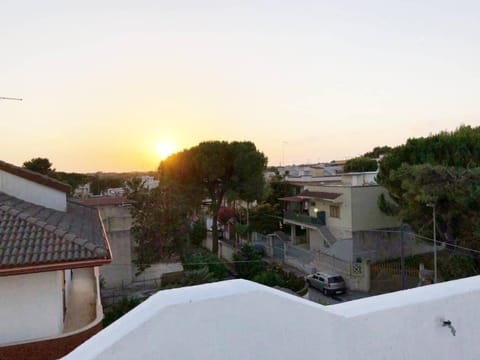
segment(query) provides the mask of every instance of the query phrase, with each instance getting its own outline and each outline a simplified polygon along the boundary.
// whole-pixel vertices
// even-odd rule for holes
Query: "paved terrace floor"
[[[71,287],[69,296],[67,300],[67,310],[65,315],[64,328],[64,333],[66,333],[80,329],[95,320],[96,316],[96,294],[95,292],[96,286],[94,274],[92,268],[86,268],[84,269],[74,269],[73,271]]]

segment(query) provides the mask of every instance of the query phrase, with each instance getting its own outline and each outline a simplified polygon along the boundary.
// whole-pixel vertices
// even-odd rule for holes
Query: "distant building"
[[[153,189],[159,186],[159,180],[155,179],[153,176],[141,176],[142,184],[143,182],[143,187],[149,190]]]

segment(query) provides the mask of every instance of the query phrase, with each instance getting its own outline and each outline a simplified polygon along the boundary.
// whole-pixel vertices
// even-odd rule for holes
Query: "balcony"
[[[287,220],[304,225],[317,226],[315,227],[324,226],[325,224],[325,212],[321,212],[317,213],[317,217],[312,217],[306,214],[295,212],[289,211],[284,214],[284,219]]]

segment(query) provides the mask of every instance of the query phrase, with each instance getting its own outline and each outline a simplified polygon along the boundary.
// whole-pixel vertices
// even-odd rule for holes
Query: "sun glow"
[[[160,158],[162,160],[166,158],[172,154],[175,150],[175,148],[171,143],[163,142],[161,143],[159,143],[156,147],[156,152],[157,154]]]

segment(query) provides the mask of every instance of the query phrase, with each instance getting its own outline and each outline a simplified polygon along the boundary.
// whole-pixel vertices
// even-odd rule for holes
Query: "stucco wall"
[[[383,193],[387,195],[387,191],[383,187],[377,186],[366,186],[362,187],[351,187],[352,195],[352,230],[355,231],[365,230],[381,228],[395,227],[401,225],[397,217],[388,216],[379,210],[377,202],[378,196]]]
[[[34,204],[61,211],[66,211],[66,193],[51,188],[9,173],[4,171],[0,170],[0,191],[2,191],[9,195],[13,196],[22,200],[30,202]]]
[[[96,323],[96,325],[81,332],[70,335],[57,338],[9,346],[4,347],[0,346],[0,359],[5,360],[40,360],[56,360],[69,353],[77,347],[102,329],[102,322]]]
[[[100,274],[104,282],[105,288],[114,288],[130,284],[133,279],[132,250],[132,245],[133,239],[130,230],[132,223],[129,207],[109,206],[99,207],[99,212],[105,227],[109,241],[112,253],[112,262],[100,268]]]
[[[114,360],[135,358],[150,359],[307,359],[440,359],[480,359],[480,347],[477,330],[480,317],[478,306],[480,299],[480,276],[328,306],[324,306],[256,284],[252,284],[239,280],[159,292],[70,354],[66,359],[110,359]],[[454,337],[449,327],[442,326],[442,320],[450,320],[456,331]]]
[[[62,273],[60,270],[55,272],[47,272],[32,274],[0,277],[0,345],[8,343],[58,335],[62,333],[63,329]]]
[[[324,211],[326,216],[326,225],[331,228],[332,234],[337,228],[338,237],[343,237],[342,234],[345,230],[351,231],[352,221],[351,196],[351,188],[347,186],[305,186],[306,189],[317,192],[322,192],[337,193],[342,194],[339,203],[317,199],[312,199],[309,203],[309,216],[316,217],[315,208],[319,211]],[[330,207],[331,205],[340,207],[340,218],[330,217]],[[311,205],[313,201],[316,205]]]

